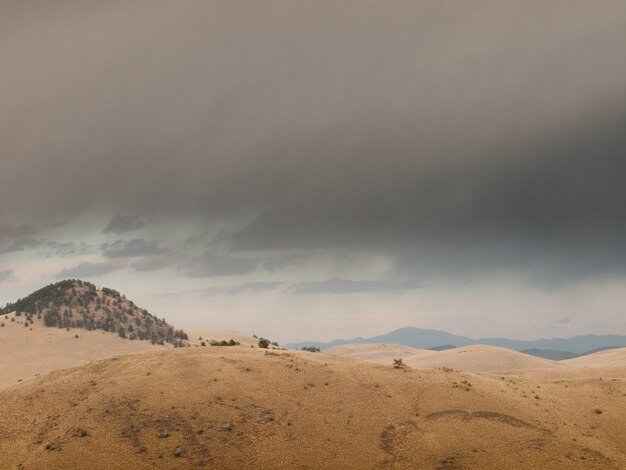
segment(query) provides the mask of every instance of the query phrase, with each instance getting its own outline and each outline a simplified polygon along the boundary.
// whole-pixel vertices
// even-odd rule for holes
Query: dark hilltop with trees
[[[182,330],[178,330],[164,320],[160,319],[139,307],[115,290],[107,288],[98,289],[93,283],[72,279],[51,284],[14,303],[8,303],[4,308],[0,308],[0,317],[15,311],[15,316],[24,318],[25,326],[31,326],[38,323],[50,328],[99,330],[115,333],[121,337],[133,340],[149,341],[153,344],[165,345],[170,344],[176,347],[188,346],[188,335]]]

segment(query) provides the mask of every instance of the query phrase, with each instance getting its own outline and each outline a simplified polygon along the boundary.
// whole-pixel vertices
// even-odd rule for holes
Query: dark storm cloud
[[[13,279],[14,275],[13,271],[11,270],[0,270],[0,283],[6,281]]]
[[[278,271],[286,268],[292,266],[297,263],[304,260],[304,257],[300,254],[292,254],[294,253],[284,255],[267,257],[261,261],[262,268],[270,272]]]
[[[123,234],[128,232],[137,230],[145,226],[145,221],[138,215],[134,215],[116,214],[109,222],[105,228],[103,233],[108,233]]]
[[[179,267],[179,272],[184,276],[201,278],[206,277],[229,276],[242,275],[254,272],[260,262],[254,259],[233,257],[228,255],[208,253],[188,260]]]
[[[7,239],[13,239],[27,236],[31,236],[36,234],[40,231],[34,227],[26,225],[16,226],[4,225],[0,225],[0,240]]]
[[[259,293],[275,291],[285,283],[281,282],[271,282],[258,281],[252,282],[238,284],[227,286],[216,286],[207,288],[202,291],[202,295],[208,296],[227,295],[237,295],[253,293],[255,294]]]
[[[403,281],[369,280],[354,280],[336,278],[323,281],[302,283],[291,285],[288,290],[298,294],[315,293],[345,294],[358,293],[366,293],[392,291],[412,290],[420,287],[418,283]]]
[[[26,237],[22,238],[19,238],[8,243],[4,245],[0,245],[0,255],[15,252],[21,251],[41,245],[42,241],[38,239],[31,237]]]
[[[209,222],[259,216],[228,239],[239,257],[207,255],[182,264],[180,274],[195,277],[245,274],[259,268],[259,261],[244,258],[244,251],[327,248],[380,252],[397,258],[397,274],[433,269],[454,272],[548,264],[547,276],[580,276],[622,272],[626,264],[626,187],[621,181],[626,171],[626,138],[622,128],[626,112],[626,66],[621,45],[626,43],[626,7],[622,1],[608,0],[600,7],[584,0],[501,2],[484,0],[453,4],[438,1],[392,2],[365,5],[361,2],[186,2],[183,7],[166,1],[104,3],[94,6],[66,0],[42,9],[25,2],[5,3],[0,14],[0,59],[6,66],[0,91],[0,149],[4,165],[0,177],[0,216],[2,220],[55,221],[90,211],[100,215],[106,233],[123,233],[145,227],[139,214],[175,225],[189,215]]]
[[[126,267],[126,263],[112,262],[93,263],[91,262],[84,262],[72,268],[67,268],[63,270],[56,275],[56,279],[67,279],[71,278],[86,279],[103,276],[112,272],[120,270]]]
[[[33,237],[41,231],[34,227],[26,225],[15,226],[7,225],[0,225],[0,255],[16,252],[35,247],[41,244],[43,240]]]
[[[65,242],[47,241],[44,245],[44,250],[40,252],[40,255],[46,257],[65,257],[78,256],[97,253],[97,249],[83,242]]]
[[[157,241],[148,241],[144,239],[133,239],[131,240],[118,240],[112,243],[106,243],[101,246],[102,255],[107,258],[119,258],[142,257],[156,255],[165,253],[169,250],[159,247]]]
[[[167,255],[163,256],[155,256],[143,258],[131,262],[129,266],[134,270],[138,272],[151,272],[156,271],[163,268],[175,265],[178,261],[178,257],[171,255]]]

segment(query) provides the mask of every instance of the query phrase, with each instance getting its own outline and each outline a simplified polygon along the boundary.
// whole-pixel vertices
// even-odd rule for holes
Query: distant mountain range
[[[386,334],[369,338],[358,337],[350,340],[339,339],[328,342],[317,342],[313,341],[288,344],[284,346],[291,349],[300,349],[305,346],[314,346],[322,350],[350,343],[393,343],[405,345],[421,349],[441,350],[456,346],[465,346],[473,344],[482,344],[503,347],[541,357],[557,360],[567,359],[606,349],[621,347],[626,347],[626,336],[614,335],[585,335],[568,338],[542,339],[531,341],[502,338],[485,338],[473,339],[468,337],[454,335],[444,331],[409,327],[398,329]]]

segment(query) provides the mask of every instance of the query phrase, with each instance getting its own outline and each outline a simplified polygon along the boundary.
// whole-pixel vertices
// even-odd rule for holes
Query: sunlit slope
[[[381,364],[391,364],[394,358],[401,358],[405,364],[415,368],[429,369],[434,368],[449,368],[472,372],[503,371],[515,369],[547,369],[567,367],[561,363],[525,354],[505,348],[483,345],[474,345],[461,347],[440,351],[421,350],[402,345],[376,344],[348,344],[324,351],[329,354],[354,358]]]
[[[481,375],[454,371],[401,369],[317,353],[270,351],[241,347],[171,349],[123,356],[60,372],[0,391],[0,463],[2,468],[114,468],[347,468],[483,468],[487,469],[518,468],[624,468],[626,464],[626,435],[622,432],[626,414],[624,373],[600,380],[576,376],[546,378],[539,375]]]

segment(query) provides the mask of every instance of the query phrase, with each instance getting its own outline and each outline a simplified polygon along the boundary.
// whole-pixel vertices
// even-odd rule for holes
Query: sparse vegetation
[[[220,341],[215,340],[211,340],[209,344],[212,346],[235,346],[240,345],[240,343],[231,339],[228,341],[224,340]],[[205,342],[201,344],[205,345]]]
[[[396,369],[401,369],[406,367],[406,366],[401,358],[397,358],[399,359],[393,359],[393,367]]]
[[[260,338],[258,344],[259,347],[264,349],[268,349],[270,345],[271,344],[269,340],[265,338]]]
[[[320,348],[312,346],[307,346],[309,347],[302,347],[301,349],[302,351],[315,352],[321,352]]]
[[[88,282],[72,279],[49,285],[24,298],[8,304],[0,311],[1,316],[14,311],[17,317],[25,316],[25,326],[33,325],[33,318],[42,319],[46,327],[55,327],[70,330],[74,328],[81,328],[116,333],[119,337],[134,340],[142,340],[161,345],[168,343],[176,347],[188,346],[188,335],[182,330],[176,330],[163,319],[158,318],[147,311],[138,307],[117,291],[106,287],[98,290],[95,285]],[[15,322],[15,316],[10,320]]]

